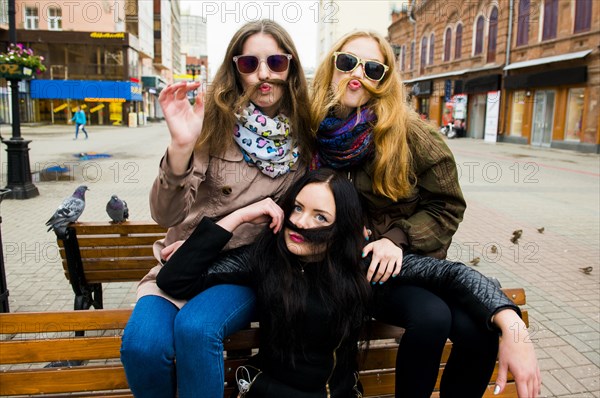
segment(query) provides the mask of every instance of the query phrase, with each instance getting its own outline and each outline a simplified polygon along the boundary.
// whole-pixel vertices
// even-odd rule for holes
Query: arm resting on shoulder
[[[408,283],[423,287],[443,297],[448,297],[463,305],[472,316],[479,320],[492,330],[496,329],[491,319],[495,314],[504,309],[510,309],[515,311],[520,318],[521,314],[520,310],[502,291],[496,283],[477,271],[461,263],[410,254],[404,257],[401,271],[396,281],[402,283]]]
[[[219,256],[222,249],[232,237],[232,233],[226,230],[205,217],[201,221],[197,227],[191,235],[163,266],[157,277],[157,285],[163,290],[175,298],[188,299],[205,289],[206,277],[209,268]]]

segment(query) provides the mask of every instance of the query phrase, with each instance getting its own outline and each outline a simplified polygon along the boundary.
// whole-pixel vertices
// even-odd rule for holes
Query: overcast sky
[[[226,47],[236,30],[246,22],[263,18],[273,19],[284,27],[290,34],[296,45],[304,67],[314,67],[316,63],[317,21],[318,0],[284,1],[215,1],[181,0],[181,11],[189,9],[191,15],[203,15],[207,21],[208,51],[211,73],[214,74],[224,56]]]

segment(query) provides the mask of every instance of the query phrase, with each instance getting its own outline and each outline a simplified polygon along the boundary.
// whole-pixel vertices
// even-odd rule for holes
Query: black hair
[[[319,169],[308,173],[293,183],[279,203],[287,221],[294,208],[297,195],[307,184],[318,183],[327,184],[332,191],[336,208],[336,219],[325,243],[326,249],[323,258],[316,264],[307,265],[315,268],[319,276],[309,284],[303,276],[302,259],[288,251],[283,231],[275,235],[269,230],[265,231],[257,241],[254,256],[258,261],[261,282],[258,288],[259,301],[264,307],[260,308],[261,314],[269,314],[261,318],[261,328],[267,327],[269,337],[268,346],[278,358],[294,363],[294,352],[302,351],[302,337],[297,331],[297,326],[302,324],[306,310],[307,291],[311,290],[319,292],[324,310],[328,315],[322,327],[328,327],[336,339],[352,342],[357,340],[366,319],[370,288],[361,266],[361,253],[365,240],[363,236],[364,218],[359,196],[351,182],[346,177],[331,169]],[[356,354],[356,344],[352,347],[342,347],[342,355],[351,356]]]

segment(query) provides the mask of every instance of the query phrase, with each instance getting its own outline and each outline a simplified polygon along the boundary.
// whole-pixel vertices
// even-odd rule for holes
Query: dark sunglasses
[[[243,74],[249,74],[254,73],[258,68],[261,62],[266,60],[260,59],[253,55],[241,55],[239,56],[234,56],[233,60],[236,64],[238,71]],[[279,73],[285,72],[289,67],[290,60],[292,59],[292,55],[288,54],[275,54],[267,57],[266,62],[267,66],[272,72]]]
[[[346,73],[354,71],[361,63],[363,66],[364,75],[369,79],[376,82],[381,81],[389,68],[388,66],[380,62],[372,60],[364,60],[352,54],[344,52],[334,52],[335,63],[335,67],[338,71]]]

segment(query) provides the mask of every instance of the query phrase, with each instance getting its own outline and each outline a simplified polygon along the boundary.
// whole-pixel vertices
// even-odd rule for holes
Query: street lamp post
[[[29,150],[28,145],[31,141],[25,140],[21,137],[19,103],[19,79],[8,78],[11,86],[12,122],[12,138],[3,141],[7,146],[7,184],[6,188],[11,191],[6,198],[19,199],[27,199],[35,197],[39,195],[38,189],[32,182],[29,158]],[[8,0],[9,32],[9,42],[16,45],[16,24],[15,17],[16,13],[15,0]]]

